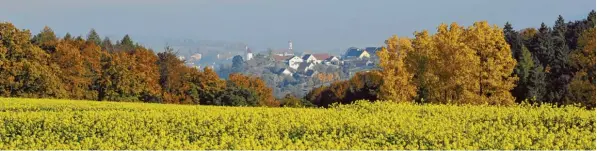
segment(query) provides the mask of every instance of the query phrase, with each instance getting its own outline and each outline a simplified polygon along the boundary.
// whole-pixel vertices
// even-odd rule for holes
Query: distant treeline
[[[502,28],[490,25],[486,22],[477,22],[469,27],[462,27],[455,23],[439,25],[435,34],[430,34],[426,31],[415,32],[415,38],[400,38],[394,36],[386,40],[386,45],[378,53],[381,70],[358,74],[349,80],[314,89],[301,99],[288,95],[281,100],[276,100],[271,91],[261,79],[232,73],[227,80],[222,80],[210,67],[201,70],[185,66],[183,60],[179,60],[173,50],[167,46],[163,52],[156,54],[151,50],[137,44],[127,35],[114,43],[107,37],[102,40],[93,28],[86,37],[73,37],[68,33],[59,39],[48,26],[33,37],[28,30],[20,30],[10,23],[0,23],[0,97],[60,98],[111,101],[132,101],[161,103],[248,106],[328,106],[334,103],[351,103],[359,99],[378,100],[388,100],[399,102],[508,105],[521,102],[540,103],[549,103],[561,105],[578,104],[588,108],[595,108],[595,11],[591,11],[586,19],[566,23],[560,15],[552,28],[542,23],[540,29],[530,28],[515,31],[509,22]]]
[[[30,31],[18,29],[12,23],[0,23],[0,97],[62,98],[107,101],[131,101],[163,103],[245,106],[279,106],[280,104],[272,95],[271,89],[267,88],[263,81],[257,78],[234,74],[226,81],[220,79],[212,69],[206,68],[202,71],[184,65],[184,61],[178,59],[174,51],[167,47],[165,51],[156,55],[153,51],[137,44],[127,35],[121,40],[112,43],[108,37],[101,39],[98,33],[92,29],[84,40],[81,36],[73,37],[67,33],[64,37],[58,38],[50,28],[46,27],[37,35],[31,36]]]
[[[593,9],[586,19],[567,22],[560,15],[552,28],[542,23],[539,29],[529,28],[514,30],[512,24],[508,23],[502,28],[491,26],[485,22],[477,22],[469,27],[462,27],[455,23],[450,25],[442,24],[438,26],[436,34],[430,35],[427,31],[415,32],[413,39],[392,37],[386,41],[386,46],[379,53],[381,71],[360,74],[347,81],[334,83],[329,86],[314,89],[304,98],[318,106],[327,106],[333,103],[350,103],[360,99],[379,100],[390,100],[400,102],[478,104],[508,105],[521,102],[536,103],[548,103],[562,105],[576,104],[589,108],[595,108],[595,47],[595,12]]]

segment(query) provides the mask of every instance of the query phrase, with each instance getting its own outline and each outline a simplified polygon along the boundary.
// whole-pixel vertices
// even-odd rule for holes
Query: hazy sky
[[[295,50],[306,50],[321,51],[345,49],[351,46],[363,47],[368,46],[380,46],[386,38],[394,34],[412,37],[412,32],[426,29],[434,31],[438,24],[454,22],[467,25],[479,20],[486,20],[491,24],[502,25],[509,20],[517,30],[524,27],[538,27],[542,21],[552,26],[558,15],[563,15],[566,21],[585,18],[589,11],[595,9],[595,0],[425,0],[170,0],[56,0],[0,0],[0,21],[12,22],[19,28],[29,29],[36,34],[46,25],[51,27],[61,37],[68,31],[73,35],[86,35],[91,28],[95,28],[102,37],[109,36],[114,42],[125,34],[130,34],[134,40],[160,51],[167,39],[220,40],[246,43],[255,50],[260,51],[270,48],[286,48],[288,39],[293,41]]]

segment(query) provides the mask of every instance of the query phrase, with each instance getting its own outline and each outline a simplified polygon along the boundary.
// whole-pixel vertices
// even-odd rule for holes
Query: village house
[[[311,63],[315,63],[317,59],[311,54],[307,54],[303,56],[302,59],[303,60],[305,61],[303,62]]]
[[[304,62],[308,62],[316,64],[320,64],[326,59],[330,57],[330,55],[326,53],[319,53],[317,54],[307,54],[302,57],[302,60],[303,58]]]
[[[333,56],[326,58],[323,62],[324,64],[329,65],[340,65],[341,62],[339,58],[335,56]]]
[[[360,59],[369,58],[371,57],[369,53],[366,51],[359,48],[353,47],[352,47],[348,49],[345,54],[344,59]]]
[[[288,66],[291,68],[296,70],[299,67],[300,63],[304,62],[305,61],[301,58],[297,56],[294,56],[286,60]]]
[[[326,53],[319,53],[317,54],[312,54],[312,56],[316,59],[315,62],[316,64],[320,64],[326,59],[330,57],[330,55]]]
[[[377,53],[380,49],[381,51],[381,47],[366,47],[365,50],[369,54],[371,58],[377,57]]]

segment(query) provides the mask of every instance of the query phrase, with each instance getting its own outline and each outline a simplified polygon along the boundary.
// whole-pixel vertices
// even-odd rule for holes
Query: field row
[[[572,107],[558,108],[547,106],[538,107],[522,106],[507,107],[397,104],[384,102],[372,103],[363,102],[326,109],[230,107],[169,105],[157,104],[101,102],[64,100],[0,98],[0,139],[0,149],[178,149],[590,149],[595,150],[595,111]]]

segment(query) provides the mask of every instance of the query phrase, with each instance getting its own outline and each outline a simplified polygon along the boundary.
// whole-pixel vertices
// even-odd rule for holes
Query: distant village
[[[376,53],[382,47],[369,47],[361,48],[353,47],[347,48],[343,54],[339,55],[332,55],[328,53],[307,53],[293,50],[292,41],[289,41],[288,48],[267,51],[255,54],[248,46],[245,46],[244,54],[232,53],[233,52],[211,54],[217,60],[223,60],[220,62],[213,62],[202,67],[198,62],[205,57],[203,54],[197,53],[186,56],[180,56],[180,59],[186,61],[187,65],[201,69],[206,66],[215,69],[221,77],[226,78],[229,73],[239,73],[261,77],[274,91],[277,97],[282,97],[287,94],[291,94],[298,97],[304,96],[310,89],[326,85],[336,81],[348,79],[358,72],[365,71],[374,70],[378,61]]]

